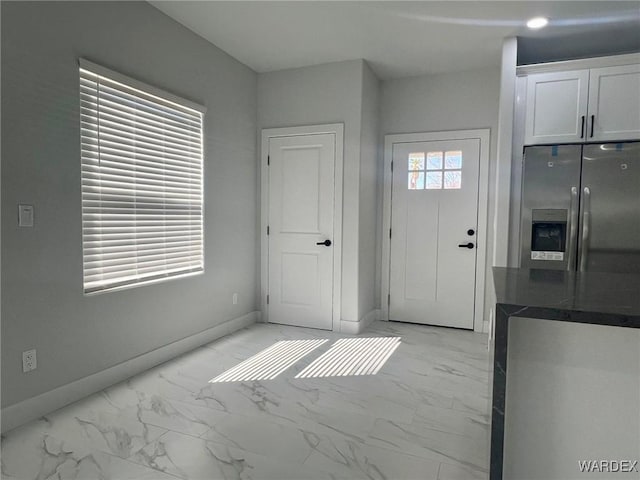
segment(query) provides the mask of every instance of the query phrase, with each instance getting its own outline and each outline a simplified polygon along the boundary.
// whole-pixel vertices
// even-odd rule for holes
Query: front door
[[[478,200],[480,139],[426,141],[393,144],[393,171],[391,219],[390,297],[389,314],[390,320],[472,329],[474,324],[474,304],[476,281],[476,236],[478,220]]]
[[[334,177],[336,138],[334,134],[312,134],[270,138],[269,143],[268,274],[269,322],[332,330],[333,255]]]

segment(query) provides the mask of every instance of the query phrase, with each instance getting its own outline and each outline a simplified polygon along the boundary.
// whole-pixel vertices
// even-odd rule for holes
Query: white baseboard
[[[260,319],[260,312],[255,311],[240,317],[230,320],[209,329],[158,348],[109,368],[23,401],[1,409],[1,425],[3,433],[101,390],[178,356],[254,323]]]
[[[363,332],[367,327],[370,324],[374,321],[380,319],[381,311],[377,309],[374,309],[361,318],[359,321],[355,321],[341,320],[340,325],[340,332],[350,334],[359,334]]]

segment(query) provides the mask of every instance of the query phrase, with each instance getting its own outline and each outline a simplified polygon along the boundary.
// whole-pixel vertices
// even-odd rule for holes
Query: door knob
[[[331,240],[328,239],[322,242],[317,242],[316,245],[323,245],[327,247],[331,246],[332,243]]]
[[[461,244],[457,245],[461,248],[465,248],[472,249],[474,248],[474,244],[470,242],[469,243],[463,244]]]

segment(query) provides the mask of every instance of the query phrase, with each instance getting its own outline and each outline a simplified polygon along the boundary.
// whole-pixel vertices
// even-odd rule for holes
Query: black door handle
[[[331,246],[332,243],[331,240],[328,239],[322,242],[317,242],[316,245],[323,245],[327,247]]]
[[[461,244],[457,245],[461,248],[465,248],[472,249],[474,248],[474,244],[470,242],[469,243],[463,244]]]

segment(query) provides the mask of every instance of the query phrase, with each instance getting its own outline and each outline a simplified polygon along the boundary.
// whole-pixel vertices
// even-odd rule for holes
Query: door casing
[[[341,309],[342,228],[343,166],[344,134],[344,123],[274,128],[267,128],[262,130],[261,141],[261,224],[261,287],[260,300],[263,322],[269,322],[268,313],[267,295],[269,291],[268,259],[269,245],[269,237],[267,233],[267,227],[269,223],[269,172],[268,167],[269,143],[271,138],[323,134],[335,134],[334,196],[333,215],[334,230],[332,242],[333,260],[333,290],[332,313],[332,331],[339,331],[340,327]]]
[[[474,316],[474,331],[483,332],[483,318],[484,308],[487,241],[488,190],[490,134],[490,129],[465,130],[398,134],[386,135],[384,145],[383,211],[382,216],[383,223],[382,248],[381,297],[382,301],[381,316],[383,320],[389,320],[389,306],[387,301],[390,290],[390,264],[391,240],[389,234],[391,226],[392,184],[392,170],[393,148],[394,144],[448,140],[475,139],[480,139],[480,159],[478,202],[478,221],[476,243],[481,247],[477,249],[476,264],[476,276]]]

